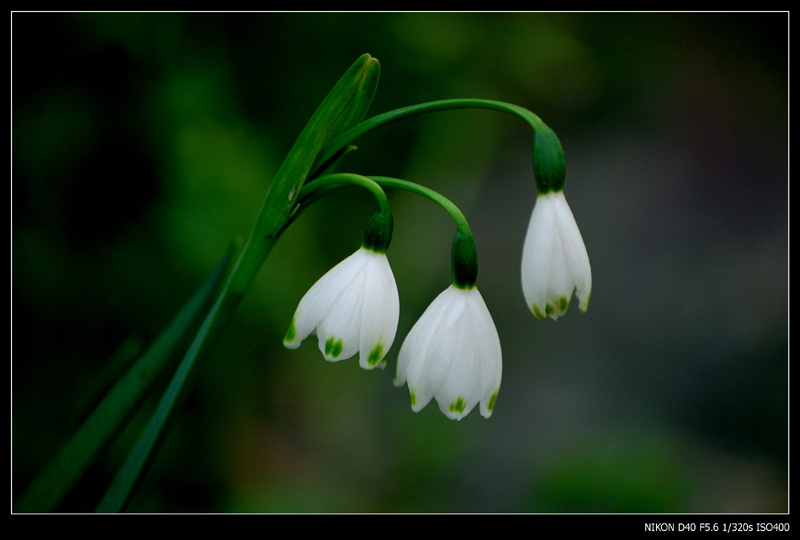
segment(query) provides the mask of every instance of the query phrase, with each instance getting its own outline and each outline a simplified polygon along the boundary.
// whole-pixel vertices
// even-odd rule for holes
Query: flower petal
[[[352,357],[358,351],[360,330],[360,316],[364,299],[364,278],[365,270],[363,266],[352,280],[341,292],[325,316],[319,323],[316,330],[319,340],[319,348],[326,360],[331,361],[338,361]]]
[[[579,229],[569,206],[562,192],[561,197],[562,208],[558,216],[559,224],[564,244],[564,255],[566,263],[570,271],[570,276],[575,286],[575,292],[580,302],[580,309],[585,312],[587,308],[592,285],[591,268],[587,251]]]
[[[546,195],[540,195],[537,199],[531,217],[524,244],[522,260],[522,282],[523,292],[528,306],[538,318],[542,319],[546,318],[547,288],[550,276],[553,247],[554,242],[555,216],[552,200]]]
[[[367,261],[358,250],[330,270],[311,287],[301,300],[295,312],[290,329],[283,344],[288,348],[297,348],[317,327],[326,316],[335,302]]]
[[[399,297],[394,277],[386,255],[372,253],[368,262],[369,267],[365,277],[364,292],[365,296],[361,314],[361,326],[359,340],[359,365],[365,369],[372,369],[378,366],[385,367],[383,360],[394,342],[399,316]]]
[[[457,289],[451,286],[440,294],[429,306],[408,334],[400,350],[395,384],[399,386],[407,380],[412,399],[412,410],[417,412],[426,406],[440,386],[446,374],[447,366],[442,366],[442,348],[448,347],[441,342],[443,327],[449,325],[450,319],[463,309],[458,297],[451,292]]]
[[[460,330],[448,334],[447,346],[448,350],[444,351],[450,359],[446,364],[447,374],[435,396],[440,409],[448,418],[459,420],[468,414],[480,400],[480,354],[475,345],[475,325],[471,311],[467,307],[462,313],[454,326]],[[465,303],[470,299],[464,297]]]
[[[500,339],[490,313],[481,295],[476,288],[476,294],[470,300],[473,305],[471,312],[475,320],[475,347],[478,352],[480,363],[480,378],[481,386],[479,390],[481,415],[487,418],[491,416],[495,400],[500,388],[502,377],[502,352]]]

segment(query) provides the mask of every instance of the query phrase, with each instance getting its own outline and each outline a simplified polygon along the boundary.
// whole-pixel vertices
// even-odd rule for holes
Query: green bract
[[[391,242],[394,222],[393,216],[390,211],[379,211],[372,215],[366,227],[362,242],[362,247],[371,251],[382,254],[386,252]]]
[[[565,162],[563,150],[560,141],[552,130],[544,126],[536,131],[534,137],[533,164],[534,173],[538,193],[543,194],[553,191],[561,191],[564,185],[565,177]]]
[[[460,289],[470,289],[475,287],[477,281],[478,267],[477,250],[473,235],[469,232],[465,232],[459,231],[454,239],[452,249],[452,281],[453,285]]]

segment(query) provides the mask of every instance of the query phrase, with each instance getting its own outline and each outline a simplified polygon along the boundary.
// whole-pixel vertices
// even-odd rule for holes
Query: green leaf
[[[176,416],[195,380],[202,361],[206,359],[224,331],[233,315],[242,297],[231,293],[225,288],[220,294],[204,321],[163,395],[152,417],[144,429],[140,438],[116,476],[96,509],[97,512],[119,512],[123,510],[142,478],[143,474],[154,455],[154,451],[168,431],[169,426]]]
[[[118,381],[99,403],[65,446],[30,485],[14,508],[17,513],[54,512],[82,475],[130,418],[156,380],[170,364],[177,348],[198,325],[200,316],[206,311],[211,300],[218,291],[232,259],[232,249],[224,256],[207,280],[184,307],[167,328],[157,339]]]
[[[321,149],[339,135],[359,122],[366,113],[375,95],[380,71],[380,63],[368,54],[363,54],[339,80],[316,110],[298,137],[281,166],[276,173],[261,212],[256,222],[254,234],[258,237],[273,236],[283,229],[295,205],[295,199],[311,173],[327,162],[347,144],[342,145],[323,160],[317,159]],[[256,259],[258,266],[262,263]]]
[[[241,299],[291,217],[300,191],[309,174],[321,148],[344,130],[348,129],[360,121],[366,113],[376,91],[380,68],[377,60],[366,54],[360,57],[340,79],[313,114],[276,174],[251,235],[238,259],[230,276],[188,350],[139,440],[98,506],[97,512],[119,512],[125,507],[153,455],[153,451],[163,438],[187,394],[198,371],[197,367],[205,360],[232,318]]]

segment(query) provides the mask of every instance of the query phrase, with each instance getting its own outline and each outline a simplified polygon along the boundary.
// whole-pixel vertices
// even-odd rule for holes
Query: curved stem
[[[441,206],[453,219],[458,229],[453,242],[452,263],[453,284],[462,289],[468,289],[475,286],[478,266],[477,253],[473,236],[465,216],[452,201],[430,188],[408,181],[389,177],[375,176],[364,177],[360,175],[347,173],[338,173],[320,177],[314,181],[306,184],[299,200],[296,213],[292,215],[288,225],[298,216],[301,211],[320,198],[337,190],[357,185],[371,190],[381,204],[381,212],[389,213],[387,200],[381,186],[400,189],[419,195]]]
[[[329,160],[344,147],[360,136],[379,127],[407,118],[428,113],[460,109],[485,109],[498,111],[513,115],[525,121],[531,126],[535,133],[549,129],[540,118],[528,110],[513,104],[499,101],[467,98],[435,101],[394,110],[368,119],[342,133],[325,146],[319,154],[312,169],[313,172]]]
[[[352,173],[336,173],[319,177],[312,182],[307,182],[300,193],[293,211],[279,234],[286,230],[299,216],[304,210],[310,207],[313,203],[329,194],[344,188],[357,186],[362,187],[370,191],[376,199],[381,213],[390,213],[390,207],[385,193],[378,183],[367,177]]]
[[[452,218],[455,222],[459,232],[463,234],[471,234],[470,228],[464,215],[454,203],[439,193],[427,187],[405,180],[387,177],[377,176],[367,177],[381,186],[400,189],[416,194],[428,199],[442,207]]]
[[[458,230],[454,238],[451,258],[452,280],[453,285],[460,289],[470,289],[475,287],[478,273],[478,259],[474,238],[465,217],[455,204],[437,192],[426,187],[404,180],[386,177],[371,176],[368,177],[382,186],[402,189],[422,196],[437,204],[447,211],[455,222]]]
[[[301,192],[300,197],[299,204],[310,201],[316,200],[322,196],[330,193],[332,187],[340,188],[346,185],[352,185],[362,187],[368,190],[375,198],[381,212],[390,210],[387,196],[382,188],[375,180],[365,176],[352,173],[335,173],[320,177],[313,182],[306,185]]]

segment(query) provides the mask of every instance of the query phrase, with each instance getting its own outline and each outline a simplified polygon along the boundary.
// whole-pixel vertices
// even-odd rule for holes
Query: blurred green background
[[[281,239],[247,295],[128,510],[135,512],[786,512],[788,506],[788,14],[543,14],[529,13],[51,14],[15,13],[12,19],[12,494],[15,498],[72,433],[93,382],[108,359],[149,344],[197,288],[234,237],[248,235],[272,178],[294,139],[331,87],[358,56],[367,52],[381,60],[381,82],[370,115],[425,101],[471,96],[512,102],[534,111],[560,136],[567,157],[566,193],[587,245],[594,276],[592,306],[584,316],[575,307],[559,322],[535,320],[524,304],[519,277],[522,242],[535,199],[529,127],[513,117],[486,111],[446,112],[392,124],[361,139],[341,170],[406,178],[438,190],[458,204],[470,220],[480,254],[479,287],[495,320],[504,352],[504,380],[492,419],[473,413],[459,423],[445,419],[434,403],[414,415],[407,390],[391,385],[401,341],[431,300],[449,284],[450,246],[455,228],[445,213],[425,200],[391,191],[396,233],[389,254],[401,296],[401,321],[386,371],[362,371],[355,360],[327,364],[311,341],[295,352],[282,348],[283,336],[300,297],[324,272],[359,247],[363,228],[375,205],[368,195],[352,189],[324,200],[304,214]],[[91,510],[134,436],[129,429],[61,510]]]

